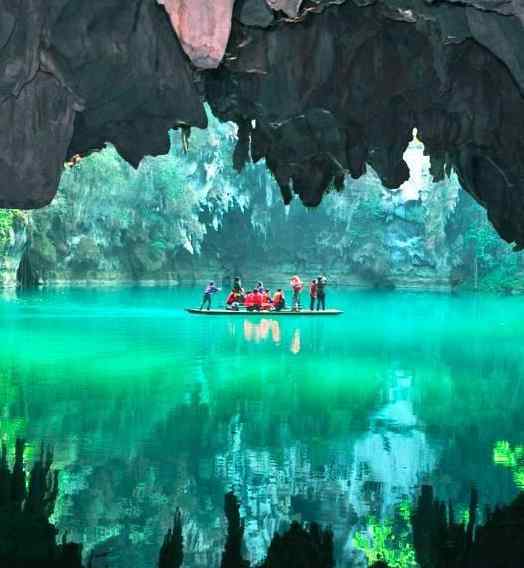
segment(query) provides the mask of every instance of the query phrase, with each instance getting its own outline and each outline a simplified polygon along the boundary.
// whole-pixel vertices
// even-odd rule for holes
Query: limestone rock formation
[[[214,68],[218,67],[224,56],[230,33],[234,0],[157,0],[165,6],[178,37],[185,52],[196,66],[202,68]]]
[[[205,98],[222,120],[234,120],[239,126],[239,145],[233,157],[239,169],[250,159],[264,158],[279,183],[286,203],[297,193],[306,205],[317,206],[326,190],[342,187],[345,175],[360,177],[371,164],[387,188],[397,187],[410,176],[403,155],[415,126],[432,160],[432,173],[438,181],[455,168],[463,187],[487,209],[490,219],[504,239],[524,247],[524,138],[524,10],[517,0],[452,0],[436,3],[413,0],[205,0],[190,1],[157,0],[62,0],[38,1],[0,0],[0,179],[0,206],[30,208],[46,205],[53,196],[64,160],[111,143],[135,167],[144,155],[165,153],[168,149],[167,128],[207,125],[202,103]]]

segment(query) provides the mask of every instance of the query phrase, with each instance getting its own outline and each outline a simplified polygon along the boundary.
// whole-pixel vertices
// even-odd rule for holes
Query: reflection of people
[[[207,309],[208,311],[211,307],[211,302],[212,294],[216,293],[221,290],[219,289],[221,288],[216,287],[213,281],[210,281],[204,291],[202,304],[200,308],[202,311],[207,304]]]
[[[313,311],[315,307],[315,303],[317,298],[317,294],[318,288],[316,279],[315,279],[311,281],[310,286],[310,310]]]
[[[280,325],[278,321],[272,319],[271,324],[271,334],[273,342],[277,345],[280,344],[281,340],[281,336]]]
[[[322,275],[317,278],[317,312],[321,309],[324,311],[326,309],[325,304],[326,306],[326,299],[325,288],[327,284],[327,278]]]
[[[300,310],[300,295],[302,291],[303,287],[302,281],[298,275],[296,275],[291,278],[290,284],[293,292],[292,301],[292,310]]]
[[[294,332],[291,343],[291,345],[290,349],[291,353],[296,354],[300,353],[301,347],[301,343],[300,330],[296,329]]]
[[[244,320],[243,325],[244,337],[246,341],[253,342],[251,341],[257,342],[266,340],[270,334],[273,342],[277,345],[279,345],[281,341],[281,336],[280,325],[278,321],[264,318],[259,322],[255,323],[247,319]]]

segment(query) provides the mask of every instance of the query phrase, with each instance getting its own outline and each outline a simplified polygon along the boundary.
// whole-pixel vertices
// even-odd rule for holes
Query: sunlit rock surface
[[[136,166],[144,155],[165,153],[168,148],[167,129],[181,125],[204,127],[203,99],[207,99],[220,118],[238,123],[240,143],[233,157],[239,169],[250,159],[265,158],[280,186],[286,203],[297,193],[306,205],[316,206],[328,188],[342,187],[344,176],[360,177],[371,164],[387,188],[399,187],[410,175],[402,156],[415,126],[432,160],[433,176],[439,181],[454,167],[464,188],[487,208],[490,219],[504,239],[524,246],[523,152],[524,104],[524,11],[519,3],[488,0],[430,3],[417,0],[350,1],[338,0],[237,0],[185,2],[124,0],[54,0],[50,2],[0,0],[0,146],[1,206],[35,208],[51,201],[65,159],[98,148],[111,141],[128,161]]]

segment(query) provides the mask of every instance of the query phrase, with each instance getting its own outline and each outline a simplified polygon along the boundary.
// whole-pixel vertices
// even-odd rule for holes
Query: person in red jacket
[[[234,290],[232,290],[228,296],[226,302],[227,308],[233,310],[238,311],[242,303],[242,299],[243,299],[241,295],[238,291]]]
[[[273,305],[270,290],[266,288],[264,291],[261,295],[262,296],[261,309],[267,311],[272,309]]]
[[[300,310],[300,295],[304,287],[302,282],[299,276],[296,275],[291,278],[290,284],[293,292],[292,301],[292,310]]]
[[[277,290],[273,297],[273,305],[274,309],[278,311],[282,310],[285,306],[285,300],[284,293],[282,289],[277,289]]]
[[[262,296],[256,288],[246,296],[245,302],[245,306],[248,311],[258,311],[261,309],[262,301]]]

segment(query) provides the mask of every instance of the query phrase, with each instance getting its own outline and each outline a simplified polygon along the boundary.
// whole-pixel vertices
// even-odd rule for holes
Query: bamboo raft
[[[209,316],[259,316],[267,317],[294,316],[309,316],[313,317],[330,316],[335,316],[343,314],[343,311],[335,309],[328,309],[320,311],[306,309],[296,310],[291,309],[273,310],[249,311],[245,309],[234,310],[228,309],[208,309],[201,310],[197,308],[187,308],[186,311],[191,314]]]

